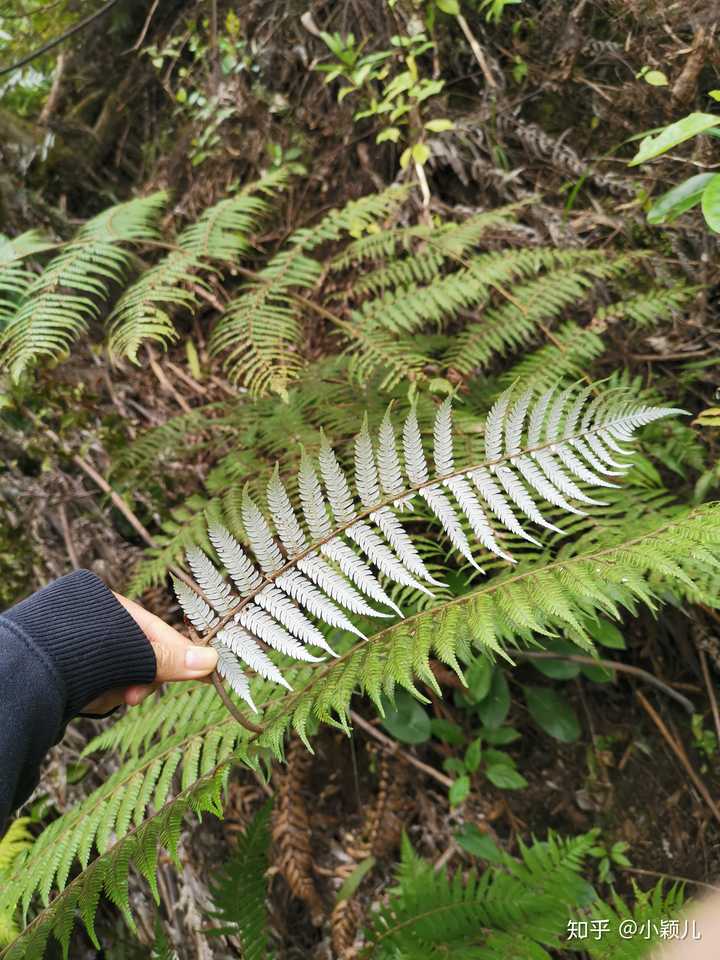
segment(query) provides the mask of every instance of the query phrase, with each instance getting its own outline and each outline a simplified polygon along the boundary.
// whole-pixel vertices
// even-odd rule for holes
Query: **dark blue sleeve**
[[[26,800],[38,781],[41,762],[48,749],[62,737],[66,723],[97,697],[111,689],[153,682],[157,670],[153,649],[143,632],[107,587],[91,571],[79,570],[54,582],[0,616],[0,835],[9,813]]]

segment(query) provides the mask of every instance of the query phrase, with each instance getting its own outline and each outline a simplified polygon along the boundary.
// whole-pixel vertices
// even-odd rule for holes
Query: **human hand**
[[[104,714],[122,704],[135,705],[140,703],[164,682],[175,680],[200,680],[207,677],[215,668],[217,661],[217,652],[210,646],[193,646],[190,641],[173,628],[135,602],[115,593],[116,598],[140,627],[153,647],[157,663],[157,672],[154,684],[142,686],[138,685],[110,691],[97,698],[85,708],[84,713]]]

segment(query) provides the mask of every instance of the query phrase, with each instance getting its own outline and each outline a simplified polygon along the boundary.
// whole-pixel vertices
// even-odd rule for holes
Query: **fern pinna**
[[[578,484],[608,487],[628,468],[624,446],[638,427],[679,410],[641,405],[624,395],[606,394],[593,398],[590,388],[547,391],[534,399],[532,390],[507,389],[494,404],[485,423],[485,462],[456,467],[449,398],[438,409],[433,430],[433,472],[429,468],[414,410],[403,421],[400,451],[389,410],[382,422],[374,444],[366,421],[355,439],[354,491],[333,449],[323,440],[316,465],[305,456],[296,481],[304,526],[276,469],[267,487],[268,521],[249,494],[243,495],[243,525],[256,562],[227,529],[215,522],[208,528],[209,539],[238,593],[204,552],[192,547],[186,557],[200,591],[176,579],[175,591],[188,619],[218,649],[218,670],[240,697],[256,710],[241,662],[267,680],[290,686],[266,650],[313,664],[323,657],[309,648],[335,655],[315,622],[365,637],[347,614],[377,617],[403,615],[382,581],[429,594],[433,586],[442,586],[431,575],[398,516],[420,497],[456,553],[479,571],[467,530],[486,551],[512,563],[506,540],[510,534],[538,543],[521,523],[559,530],[540,513],[535,496],[573,514],[583,512],[571,502],[598,504]],[[582,636],[581,622],[572,617],[571,623]]]

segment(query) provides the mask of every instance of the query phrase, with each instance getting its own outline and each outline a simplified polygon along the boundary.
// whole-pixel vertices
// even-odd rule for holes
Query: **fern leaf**
[[[224,646],[268,680],[283,676],[259,655],[263,645],[284,656],[314,664],[320,659],[308,651],[308,644],[334,655],[321,629],[353,623],[348,616],[359,611],[358,594],[401,614],[382,581],[431,596],[427,570],[398,516],[414,497],[421,497],[455,552],[479,571],[469,534],[490,554],[510,563],[516,562],[501,540],[514,534],[532,540],[520,521],[560,530],[539,513],[532,492],[566,514],[585,516],[585,507],[599,505],[579,484],[612,486],[603,476],[615,462],[610,457],[629,453],[620,444],[629,441],[640,426],[680,411],[640,404],[625,391],[611,391],[593,398],[587,389],[548,390],[538,397],[533,390],[510,388],[498,397],[485,423],[485,461],[457,467],[449,399],[436,410],[432,454],[434,470],[431,474],[415,409],[411,409],[402,427],[402,455],[398,452],[389,410],[378,431],[377,460],[367,422],[363,424],[354,446],[354,487],[328,441],[321,435],[317,469],[308,455],[302,455],[297,483],[304,528],[276,469],[267,487],[268,520],[246,489],[242,497],[242,520],[255,563],[225,527],[211,523],[208,536],[239,595],[219,568],[198,548],[190,548],[186,557],[200,589],[198,593],[176,581],[176,594],[191,623],[212,637],[218,634]],[[554,610],[575,630],[578,625],[557,593]],[[528,607],[522,628],[536,629],[537,621]],[[363,606],[362,613],[377,616],[379,611]],[[243,629],[233,636],[231,621]]]
[[[131,254],[121,245],[155,237],[154,223],[166,199],[165,194],[159,193],[110,208],[86,223],[78,232],[75,238],[54,257],[42,273],[27,286],[16,311],[0,334],[0,360],[17,380],[30,365],[40,357],[56,357],[62,354],[79,335],[87,330],[90,322],[100,316],[101,306],[109,297],[111,288],[123,280],[129,268]],[[39,249],[35,243],[30,243],[28,253]]]
[[[272,391],[286,398],[290,382],[297,377],[302,366],[302,358],[300,353],[301,325],[298,305],[292,296],[293,291],[310,291],[316,287],[322,275],[322,263],[309,254],[324,243],[336,240],[346,232],[360,231],[386,216],[400,201],[407,191],[395,188],[348,203],[341,211],[331,211],[316,227],[300,229],[291,236],[287,244],[229,305],[215,327],[210,342],[211,353],[223,356],[231,380],[244,382],[253,395],[259,396]]]
[[[267,893],[265,875],[268,868],[268,852],[271,838],[270,829],[270,804],[266,804],[253,818],[245,830],[238,836],[236,848],[227,862],[222,866],[210,886],[215,908],[209,915],[221,924],[211,931],[212,935],[233,934],[239,938],[243,957],[247,960],[268,960],[268,921],[265,903]]]

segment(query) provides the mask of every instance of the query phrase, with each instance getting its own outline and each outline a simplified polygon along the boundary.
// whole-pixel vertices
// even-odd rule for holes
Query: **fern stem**
[[[223,683],[217,671],[214,671],[211,676],[212,683],[217,693],[227,710],[238,723],[246,729],[256,734],[261,734],[265,729],[263,726],[255,724],[244,716],[235,705],[227,692]]]

